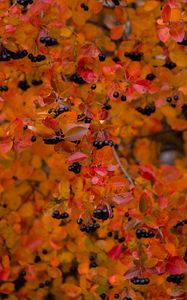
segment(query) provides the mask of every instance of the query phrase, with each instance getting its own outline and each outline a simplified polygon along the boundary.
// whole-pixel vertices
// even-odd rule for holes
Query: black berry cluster
[[[10,51],[8,49],[9,55],[10,53],[10,58],[14,59],[12,60],[21,59],[27,56],[28,54],[27,50],[20,50],[16,52]]]
[[[179,221],[174,225],[174,228],[177,228],[186,224],[187,224],[187,219],[183,219],[185,220]]]
[[[131,221],[132,219],[132,217],[130,217],[129,212],[127,212],[123,215],[127,218],[128,218],[128,221]]]
[[[28,57],[31,61],[32,62],[40,62],[46,59],[46,56],[41,54],[40,54],[36,56],[34,56],[31,52],[28,56]]]
[[[79,162],[74,162],[73,164],[68,167],[68,170],[76,174],[79,174],[81,170],[81,166]]]
[[[146,79],[146,80],[153,81],[156,77],[154,74],[151,73],[147,74]]]
[[[33,86],[38,86],[42,84],[43,84],[43,80],[39,79],[40,80],[33,79],[32,82],[31,82]]]
[[[91,268],[94,268],[98,266],[97,263],[97,254],[93,252],[89,254],[91,255],[89,257],[90,263],[89,267]]]
[[[178,44],[183,46],[187,46],[187,36],[185,37],[184,38],[181,42],[177,42]]]
[[[61,136],[56,136],[48,138],[43,138],[43,142],[46,144],[50,145],[54,145],[59,143],[63,141],[64,141],[63,135]]]
[[[111,146],[112,148],[113,144],[113,141],[111,140],[106,140],[102,141],[94,141],[93,146],[98,149],[100,149],[104,147],[105,146]]]
[[[17,3],[22,6],[25,7],[29,6],[28,5],[33,3],[33,0],[17,0]]]
[[[138,239],[145,238],[151,238],[155,236],[155,234],[154,230],[149,229],[147,232],[145,229],[137,229],[136,231],[136,235]]]
[[[181,282],[184,278],[184,274],[178,274],[174,275],[170,275],[166,278],[167,282],[171,282],[175,283],[180,284]]]
[[[125,241],[125,237],[122,237],[118,239],[119,244],[120,243],[123,243]]]
[[[169,69],[170,70],[174,69],[177,65],[173,62],[171,61],[167,61],[163,66]]]
[[[46,47],[49,46],[53,46],[58,44],[57,39],[55,38],[53,38],[49,36],[45,37],[41,37],[40,40],[40,41],[43,45],[44,43]]]
[[[115,4],[113,5],[119,6],[120,5],[120,1],[118,0],[113,0],[111,1]]]
[[[10,61],[11,57],[11,56],[9,52],[6,48],[3,48],[3,49],[0,54],[0,61]]]
[[[66,106],[62,106],[64,107],[61,107],[55,110],[54,113],[55,113],[54,116],[55,118],[62,114],[62,113],[70,111],[68,110],[70,109]]]
[[[70,77],[70,81],[71,81],[78,84],[85,84],[86,83],[82,77],[75,73],[76,74],[71,75]]]
[[[25,91],[30,88],[30,86],[27,81],[28,80],[22,80],[18,82],[18,86],[21,90]]]
[[[43,283],[44,282],[39,283],[39,287],[38,285],[39,288],[44,288],[46,286],[50,286],[51,285],[51,281],[47,280]]]
[[[92,223],[90,224],[89,224],[85,225],[87,224],[82,224],[80,227],[80,231],[82,232],[91,233],[95,232],[99,227],[100,229],[100,225],[97,223]]]
[[[84,11],[88,11],[89,9],[89,8],[85,3],[81,3],[80,6]]]
[[[8,91],[8,87],[6,86],[0,86],[0,92]]]
[[[109,212],[107,208],[107,207],[102,208],[104,209],[95,209],[93,212],[93,216],[98,219],[101,220],[107,220],[109,217]]]
[[[113,59],[112,60],[116,63],[120,61],[121,60],[117,57],[113,57]]]
[[[5,48],[4,47],[1,51],[0,57],[0,61],[10,61],[11,59],[15,60],[17,59],[21,59],[27,56],[28,54],[27,50],[19,50],[16,52],[11,51]]]
[[[174,95],[173,98],[170,96],[167,97],[166,100],[169,104],[170,102],[170,104],[174,109],[176,106],[176,102],[178,101],[179,97],[178,95]],[[174,102],[171,101],[174,100]]]
[[[149,116],[153,113],[155,112],[156,108],[154,104],[147,104],[144,108],[140,107],[137,107],[136,110],[142,114],[145,115]]]
[[[60,213],[59,210],[55,210],[54,212],[53,210],[52,217],[55,219],[67,219],[69,216],[70,215],[66,212]]]
[[[144,285],[149,284],[150,281],[149,278],[145,278],[135,277],[131,279],[131,282],[136,285]]]
[[[138,52],[126,52],[125,51],[124,56],[129,58],[133,61],[141,61],[143,54],[144,53]]]
[[[19,275],[17,279],[14,281],[15,289],[16,292],[20,290],[24,285],[25,287],[26,281],[26,280],[24,276],[26,275],[26,272],[24,271],[22,271]]]
[[[91,123],[92,119],[90,117],[86,116],[83,114],[79,114],[77,117],[77,121],[84,121],[84,123]]]

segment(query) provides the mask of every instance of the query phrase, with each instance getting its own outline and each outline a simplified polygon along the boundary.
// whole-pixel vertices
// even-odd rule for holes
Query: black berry
[[[36,136],[32,136],[31,138],[31,142],[35,142],[36,140]]]
[[[103,53],[100,53],[99,56],[98,56],[100,61],[103,62],[105,61],[106,57]]]
[[[114,99],[115,98],[118,98],[119,96],[119,92],[115,91],[113,94]]]
[[[127,100],[125,95],[122,95],[121,97],[121,101],[126,101]]]
[[[150,73],[148,75],[147,73],[146,79],[150,81],[154,80],[156,77],[154,74]]]

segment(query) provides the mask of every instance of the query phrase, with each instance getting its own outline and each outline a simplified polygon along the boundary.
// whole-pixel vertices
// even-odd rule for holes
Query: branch
[[[122,172],[129,182],[130,184],[134,186],[134,184],[133,180],[129,174],[128,173],[123,166],[117,153],[114,147],[114,145],[112,148],[114,156],[116,160],[119,165]]]

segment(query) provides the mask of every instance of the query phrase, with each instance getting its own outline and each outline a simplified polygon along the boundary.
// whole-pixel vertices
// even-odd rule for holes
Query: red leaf
[[[126,204],[132,201],[133,199],[132,194],[127,192],[128,193],[126,193],[119,195],[114,196],[112,199],[115,203],[119,205],[122,204]]]
[[[1,138],[0,141],[0,151],[2,154],[6,154],[11,150],[13,145],[13,141],[12,141],[11,137],[4,137],[6,138]]]
[[[76,152],[74,153],[68,157],[68,161],[72,163],[72,162],[76,162],[84,160],[87,158],[87,155],[81,152]]]
[[[53,130],[57,129],[58,125],[58,124],[55,120],[48,117],[47,117],[42,121],[44,125],[48,128],[55,129]]]
[[[133,85],[134,89],[141,94],[145,94],[149,89],[150,83],[148,80],[139,80],[134,84]]]
[[[110,33],[111,39],[115,40],[119,40],[122,36],[124,32],[125,28],[125,26],[123,25],[117,25],[119,26],[114,26],[111,30],[111,35]]]
[[[102,176],[106,176],[108,172],[107,172],[106,168],[102,167],[95,167],[94,170],[96,174]]]
[[[116,246],[115,246],[109,251],[108,256],[113,260],[117,260],[119,257],[122,251],[122,249],[123,245],[121,244]]]
[[[167,197],[162,195],[163,196],[159,196],[158,198],[158,202],[161,209],[163,209],[167,207],[168,205],[168,198]]]
[[[171,274],[179,274],[183,273],[187,274],[187,262],[186,264],[182,257],[176,256],[172,256],[174,257],[170,257],[167,262],[166,267],[166,272],[170,273]]]
[[[158,36],[159,38],[162,42],[166,42],[168,40],[170,36],[169,32],[169,28],[167,27],[163,27],[165,28],[161,28],[158,32]]]
[[[133,268],[132,268],[125,273],[124,276],[126,280],[128,280],[139,275],[139,270],[135,267]]]
[[[133,61],[127,65],[125,72],[127,79],[131,81],[135,80],[140,76],[141,72],[141,66],[140,62]]]
[[[156,178],[155,179],[155,174],[153,172],[150,168],[145,166],[141,166],[140,169],[142,177],[153,182],[154,182]]]
[[[181,42],[184,38],[185,34],[184,25],[182,22],[175,22],[171,24],[170,27],[170,31],[169,29],[170,34],[175,41],[177,42]]]
[[[164,23],[165,23],[169,22],[171,14],[171,9],[169,5],[167,4],[165,4],[162,9],[162,18]]]
[[[91,58],[88,57],[84,57],[79,60],[77,70],[78,74],[88,83],[93,83],[97,82],[98,76],[96,72],[94,71],[95,65],[95,60]]]

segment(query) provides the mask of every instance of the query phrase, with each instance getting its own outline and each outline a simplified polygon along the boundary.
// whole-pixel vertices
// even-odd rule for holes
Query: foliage
[[[187,182],[186,161],[187,143],[186,82],[187,40],[185,35],[187,21],[186,0],[146,0],[142,1],[118,0],[25,0],[9,1],[0,1],[0,86],[0,190],[1,194],[0,219],[0,299],[43,299],[47,300],[62,299],[94,300],[105,299],[187,299],[187,251],[186,236],[187,232],[186,201]]]

